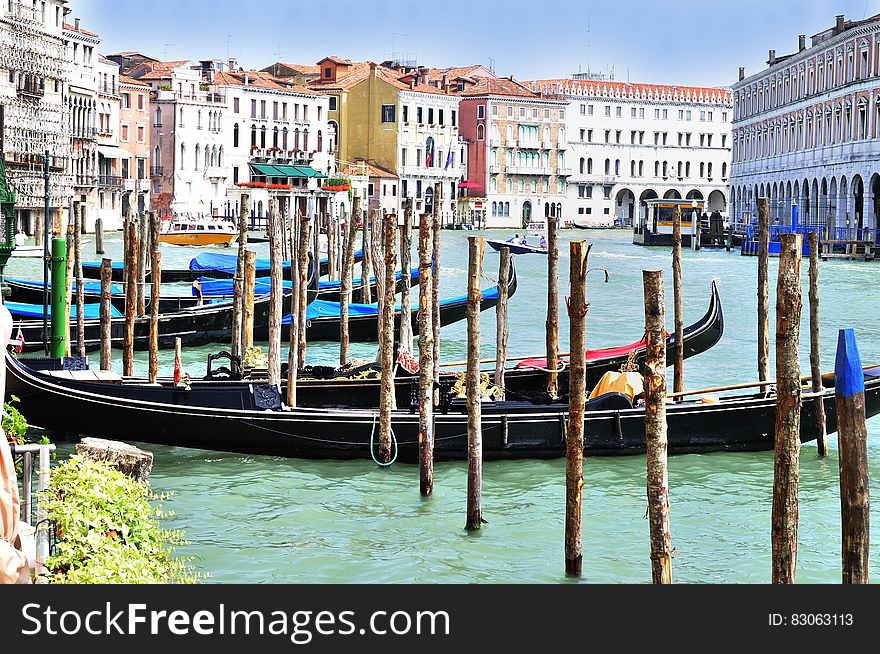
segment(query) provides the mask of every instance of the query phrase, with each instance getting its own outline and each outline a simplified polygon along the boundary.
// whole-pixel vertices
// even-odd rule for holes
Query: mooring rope
[[[398,446],[396,436],[394,433],[393,429],[390,429],[390,434],[392,439],[393,451],[393,458],[387,463],[383,463],[378,460],[375,455],[374,450],[375,428],[378,415],[374,413],[373,418],[373,423],[370,438],[370,453],[373,460],[379,467],[384,468],[389,467],[395,463],[398,457]]]

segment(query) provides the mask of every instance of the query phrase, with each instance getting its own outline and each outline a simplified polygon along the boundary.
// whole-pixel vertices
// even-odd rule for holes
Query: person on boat
[[[543,234],[540,239],[540,242],[539,247],[542,249],[547,249],[548,245],[546,237]]]
[[[520,242],[520,238],[518,234],[515,234],[515,236],[511,238],[506,241],[508,243],[515,244],[519,244]]]
[[[526,235],[524,234],[521,238],[519,242],[520,245],[527,246],[529,245],[528,240]]]

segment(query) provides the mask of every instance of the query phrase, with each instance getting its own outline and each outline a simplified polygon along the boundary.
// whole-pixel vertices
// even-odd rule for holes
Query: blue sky
[[[243,67],[262,68],[277,60],[312,64],[331,53],[355,60],[385,60],[394,51],[415,55],[420,64],[435,66],[487,64],[493,59],[496,73],[522,79],[565,77],[579,70],[613,71],[615,80],[709,86],[732,84],[741,65],[750,74],[762,68],[772,47],[780,55],[796,50],[798,33],[810,36],[831,26],[837,13],[857,21],[880,12],[880,0],[740,0],[736,2],[709,0],[670,0],[662,3],[643,0],[616,0],[609,2],[562,0],[517,1],[441,0],[418,2],[395,0],[274,0],[270,3],[226,0],[71,0],[72,17],[81,16],[82,26],[102,36],[101,53],[136,50],[161,59],[198,59],[236,57]]]

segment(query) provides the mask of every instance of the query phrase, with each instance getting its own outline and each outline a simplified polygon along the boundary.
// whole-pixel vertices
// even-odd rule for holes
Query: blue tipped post
[[[868,584],[869,522],[869,494],[866,443],[866,420],[863,370],[853,329],[840,330],[835,367],[836,412],[838,436],[842,529],[842,581],[846,584]]]

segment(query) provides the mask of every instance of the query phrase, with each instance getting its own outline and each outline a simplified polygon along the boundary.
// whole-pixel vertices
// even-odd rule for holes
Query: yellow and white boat
[[[225,220],[185,218],[179,217],[171,220],[163,229],[160,234],[160,242],[174,245],[189,246],[208,246],[229,245],[236,241],[239,235],[238,230],[234,224]]]

